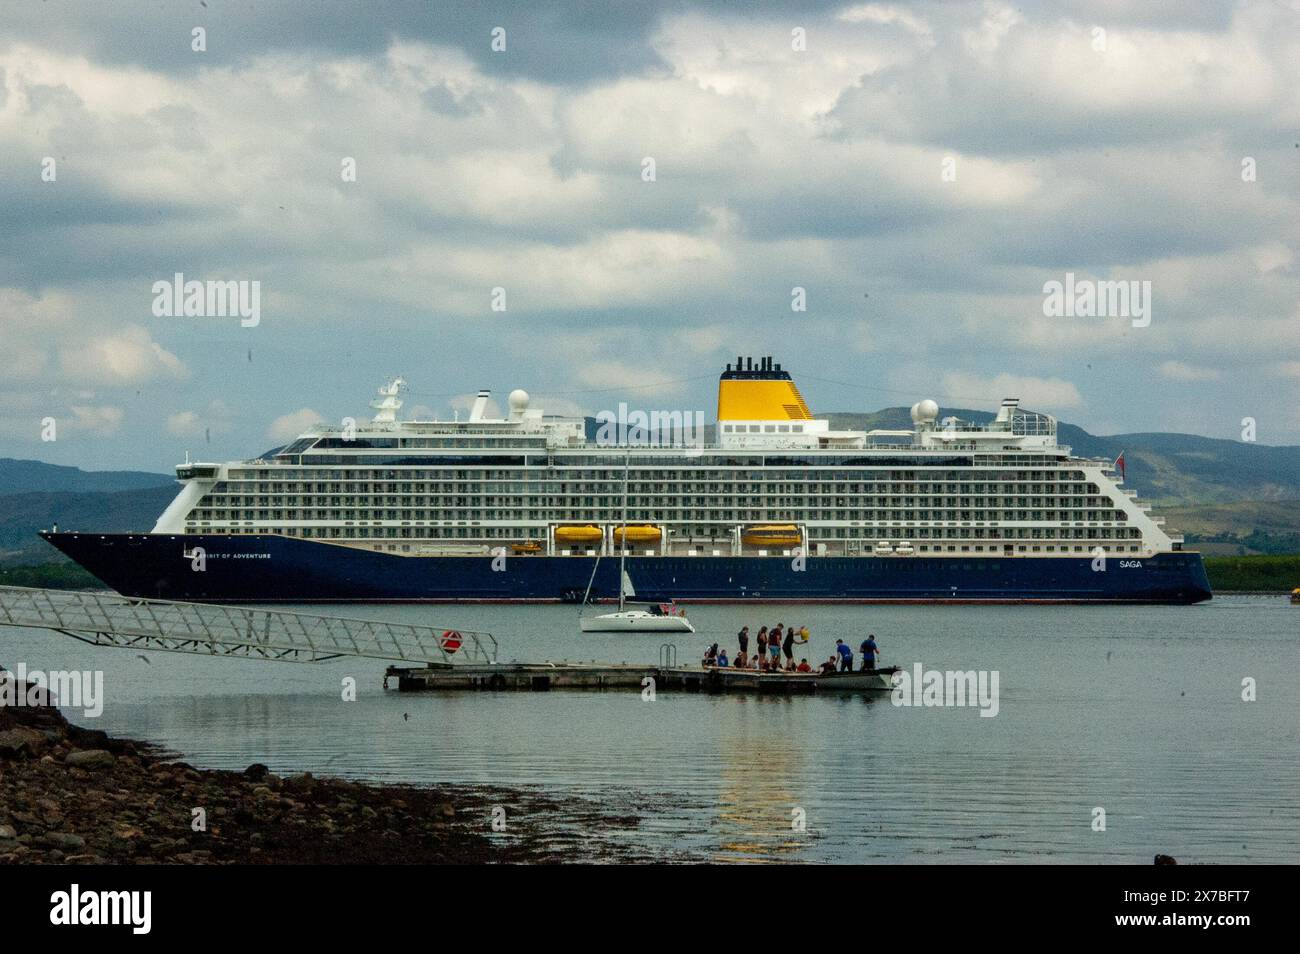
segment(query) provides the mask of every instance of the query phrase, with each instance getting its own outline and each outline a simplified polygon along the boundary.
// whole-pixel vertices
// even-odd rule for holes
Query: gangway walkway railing
[[[488,664],[496,662],[497,644],[491,633],[446,629],[432,626],[231,606],[124,597],[114,593],[41,589],[0,586],[0,626],[50,629],[95,645],[224,656],[314,663],[344,655],[435,664],[471,663]]]

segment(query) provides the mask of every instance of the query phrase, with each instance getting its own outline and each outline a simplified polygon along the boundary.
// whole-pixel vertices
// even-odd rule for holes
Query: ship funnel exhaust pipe
[[[470,417],[470,421],[481,421],[484,416],[489,398],[491,393],[489,389],[480,389],[471,410]]]

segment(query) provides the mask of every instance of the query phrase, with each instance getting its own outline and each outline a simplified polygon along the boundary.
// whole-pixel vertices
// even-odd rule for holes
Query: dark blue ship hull
[[[218,602],[558,602],[586,591],[595,557],[508,556],[496,561],[486,556],[405,556],[280,536],[152,535],[45,533],[43,537],[118,592],[130,596]],[[1090,557],[903,556],[881,557],[808,557],[800,570],[786,557],[627,557],[627,569],[640,600],[690,602],[1092,602],[1190,604],[1212,597],[1199,552],[1174,552],[1141,559],[1107,558],[1104,572],[1093,569]],[[592,597],[616,598],[619,584],[618,559],[606,558],[598,563]],[[203,551],[202,570],[191,555],[196,547]]]

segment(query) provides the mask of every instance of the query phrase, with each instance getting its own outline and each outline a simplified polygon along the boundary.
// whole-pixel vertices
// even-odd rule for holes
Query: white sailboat
[[[626,609],[627,599],[636,595],[631,579],[626,569],[626,542],[628,479],[630,464],[630,448],[625,463],[622,533],[619,538],[620,556],[620,581],[619,608],[617,612],[588,617],[580,617],[581,632],[615,632],[694,633],[694,628],[683,612],[670,604],[649,604],[643,609]],[[584,596],[584,606],[590,593],[591,584],[589,580],[588,596]],[[596,571],[594,566],[592,576],[593,581]]]
[[[621,569],[622,584],[620,588],[619,611],[612,613],[580,618],[580,627],[583,632],[653,632],[694,633],[694,628],[683,612],[670,604],[648,604],[646,609],[626,609],[627,596],[636,596],[631,580],[626,571]]]

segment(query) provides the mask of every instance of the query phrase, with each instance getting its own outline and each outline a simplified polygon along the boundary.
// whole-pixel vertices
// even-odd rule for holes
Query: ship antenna
[[[400,376],[392,380],[389,384],[378,389],[379,398],[370,402],[370,407],[379,411],[371,421],[376,424],[392,424],[396,422],[397,412],[402,406],[403,402],[397,395],[405,389],[407,382]]]

